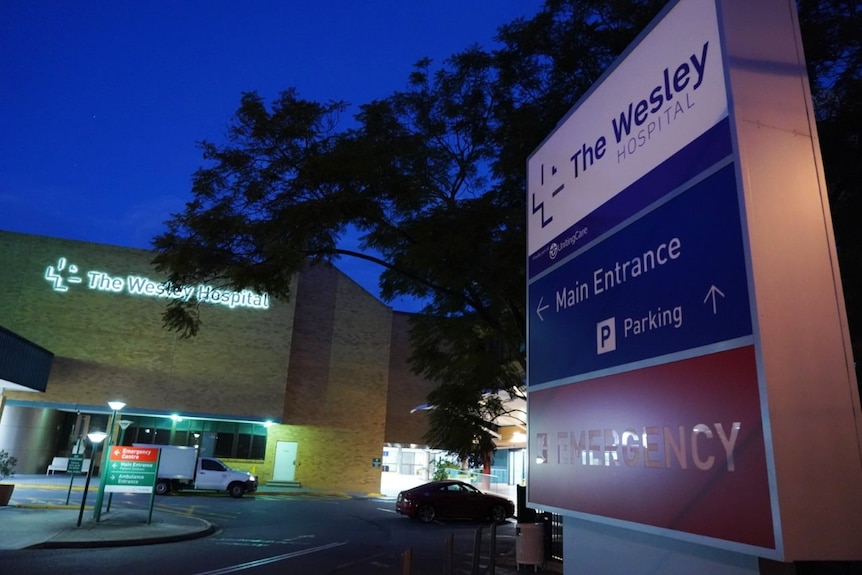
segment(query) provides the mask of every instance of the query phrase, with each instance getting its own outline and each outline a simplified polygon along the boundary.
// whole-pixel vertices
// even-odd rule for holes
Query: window
[[[214,460],[206,459],[201,459],[201,469],[207,471],[215,471],[222,472],[228,470],[225,466]]]
[[[200,447],[202,454],[211,454],[216,457],[236,459],[256,459],[261,460],[265,458],[267,437],[266,428],[260,424],[197,419],[184,419],[177,421],[164,417],[138,417],[132,416],[127,418],[133,421],[123,435],[123,444],[128,445],[135,443]]]

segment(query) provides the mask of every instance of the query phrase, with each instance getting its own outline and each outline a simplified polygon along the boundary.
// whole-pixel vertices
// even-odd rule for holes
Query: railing
[[[563,519],[561,515],[555,514],[548,512],[540,512],[538,515],[545,527],[545,555],[548,559],[559,562],[563,562]]]
[[[470,575],[495,575],[496,571],[497,545],[497,525],[492,523],[488,531],[489,535],[486,543],[483,537],[484,527],[478,527],[474,533],[470,570]],[[442,575],[453,575],[456,570],[454,543],[454,533],[444,538],[442,560],[443,564]],[[401,554],[399,575],[412,575],[412,548],[408,548]],[[483,554],[483,546],[487,546],[487,554]],[[459,573],[464,571],[460,568]]]

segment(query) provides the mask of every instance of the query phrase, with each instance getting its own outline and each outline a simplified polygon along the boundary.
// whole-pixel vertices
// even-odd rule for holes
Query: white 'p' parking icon
[[[597,323],[596,334],[597,354],[601,354],[617,350],[616,349],[615,318],[613,317]]]

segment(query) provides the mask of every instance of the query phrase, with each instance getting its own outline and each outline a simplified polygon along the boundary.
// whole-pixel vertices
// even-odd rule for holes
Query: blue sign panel
[[[531,255],[528,260],[529,277],[535,277],[568,255],[566,251],[573,252],[594,237],[598,237],[660,199],[674,189],[707,170],[732,153],[732,148],[728,118],[724,118],[694,141],[581,219],[577,221],[552,242]]]
[[[529,284],[530,343],[529,382],[531,386],[746,336],[752,333],[747,281],[735,175],[731,163],[605,240]]]

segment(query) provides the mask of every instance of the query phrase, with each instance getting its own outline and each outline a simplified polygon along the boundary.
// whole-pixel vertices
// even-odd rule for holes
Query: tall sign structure
[[[862,422],[818,141],[793,0],[681,0],[671,3],[528,159],[528,335],[529,504],[574,517],[778,560],[862,559]]]

